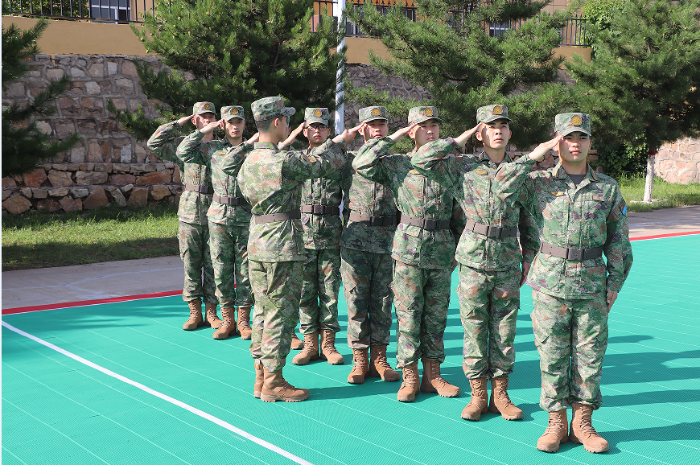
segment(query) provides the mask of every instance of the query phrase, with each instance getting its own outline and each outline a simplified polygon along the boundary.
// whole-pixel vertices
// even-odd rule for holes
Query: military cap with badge
[[[193,114],[198,115],[209,113],[216,115],[216,110],[214,104],[210,102],[196,102],[193,107]]]
[[[409,110],[408,119],[408,123],[412,124],[416,123],[419,124],[432,119],[436,120],[438,123],[442,123],[442,119],[438,117],[438,109],[433,106],[417,106],[419,107],[414,107]]]
[[[591,136],[590,115],[582,113],[563,113],[555,115],[555,130],[560,136],[564,136],[574,132],[581,132]]]
[[[237,118],[244,120],[246,119],[244,109],[242,106],[226,106],[221,108],[221,116],[223,120],[228,121],[232,119]]]

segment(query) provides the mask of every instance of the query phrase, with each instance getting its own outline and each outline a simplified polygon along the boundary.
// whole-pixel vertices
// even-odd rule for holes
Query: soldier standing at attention
[[[459,388],[448,383],[440,374],[440,365],[445,359],[443,336],[446,325],[455,248],[455,237],[451,230],[454,198],[446,188],[418,173],[411,165],[411,157],[425,143],[439,138],[439,117],[435,106],[412,107],[408,115],[409,126],[399,130],[387,138],[373,140],[364,145],[351,165],[361,175],[372,181],[384,184],[392,190],[401,218],[394,236],[392,256],[395,262],[392,284],[398,324],[397,347],[397,366],[403,370],[403,382],[396,398],[403,402],[413,402],[419,389],[424,392],[435,392],[444,397],[456,397],[460,392]],[[408,133],[415,142],[415,149],[409,154],[389,155],[388,151],[398,139]],[[423,358],[423,379],[419,386],[417,362]]]
[[[179,219],[178,234],[180,256],[184,264],[184,273],[183,300],[188,303],[190,314],[188,321],[183,325],[183,330],[192,331],[205,324],[202,315],[202,297],[205,303],[206,321],[213,329],[217,329],[224,323],[217,316],[216,309],[217,305],[215,280],[209,248],[209,238],[207,214],[212,198],[211,172],[208,166],[193,164],[184,164],[176,157],[176,149],[184,137],[176,137],[177,125],[181,126],[190,119],[198,130],[216,120],[215,106],[210,102],[196,102],[193,108],[193,115],[181,118],[177,121],[161,125],[150,138],[147,145],[159,158],[177,163],[185,185],[180,198],[178,214]],[[209,134],[202,142],[213,140],[213,134]]]
[[[390,339],[393,295],[391,289],[393,265],[391,246],[397,222],[397,212],[392,191],[389,187],[362,177],[352,169],[351,164],[356,154],[348,151],[343,183],[344,199],[344,227],[341,239],[341,271],[345,298],[348,310],[348,325],[347,329],[348,345],[353,350],[353,368],[347,379],[350,384],[363,384],[366,377],[379,377],[386,382],[399,381],[400,375],[388,364],[386,352]],[[359,110],[360,123],[364,125],[362,131],[365,143],[386,137],[388,133],[387,109],[382,106],[371,106]],[[368,361],[368,349],[371,355]]]
[[[253,300],[249,281],[247,244],[251,214],[250,207],[242,197],[236,175],[256,138],[243,145],[243,131],[245,127],[245,114],[242,106],[226,106],[221,109],[222,120],[212,122],[189,135],[178,146],[177,157],[184,162],[208,166],[211,171],[214,194],[208,211],[210,247],[216,285],[216,295],[221,306],[223,323],[213,334],[214,339],[223,340],[236,333],[235,307],[238,306],[238,326],[242,339],[251,339],[250,313]],[[203,141],[218,125],[224,130],[225,138],[220,140]],[[222,169],[223,163],[228,160],[227,155],[236,152],[234,159],[235,166],[226,166],[236,172],[229,176]]]
[[[462,418],[477,421],[487,410],[500,414],[507,420],[523,419],[523,412],[511,402],[507,391],[509,376],[513,369],[515,358],[514,343],[517,315],[520,304],[520,287],[522,283],[521,262],[523,258],[517,238],[517,225],[525,215],[526,201],[521,197],[522,186],[535,160],[543,158],[550,146],[539,147],[528,156],[514,163],[506,153],[506,147],[511,136],[507,107],[503,105],[489,105],[477,109],[477,126],[456,139],[443,139],[424,145],[411,160],[417,170],[450,190],[461,205],[467,219],[466,225],[456,251],[456,258],[459,263],[459,284],[460,314],[464,330],[463,368],[472,390],[471,400],[462,413]],[[474,132],[484,146],[484,153],[477,156],[451,157],[449,153],[464,145]],[[487,390],[487,379],[491,379],[492,391],[490,405]],[[532,250],[525,258],[528,264],[535,255]]]
[[[292,331],[298,320],[305,252],[302,232],[300,206],[302,183],[310,178],[326,176],[345,165],[344,147],[356,134],[357,128],[347,131],[308,153],[304,151],[278,151],[278,144],[289,135],[289,117],[295,113],[295,109],[284,107],[283,97],[268,97],[253,102],[252,110],[259,132],[259,139],[238,172],[238,180],[243,195],[251,206],[252,216],[248,246],[250,279],[255,297],[251,350],[256,372],[254,395],[267,402],[281,400],[293,402],[308,399],[309,390],[295,388],[284,379],[282,371],[290,348]],[[303,122],[295,132],[295,137],[303,128]]]
[[[608,442],[598,434],[592,425],[592,412],[602,404],[600,385],[602,366],[608,338],[608,314],[630,270],[633,261],[625,203],[617,183],[612,178],[595,172],[586,162],[591,143],[590,116],[582,113],[564,113],[556,116],[555,127],[558,134],[555,150],[559,153],[559,164],[547,170],[530,173],[527,185],[536,200],[528,228],[521,230],[523,248],[538,250],[526,281],[533,289],[533,327],[536,345],[540,356],[541,386],[540,406],[549,413],[548,427],[537,443],[538,450],[555,453],[567,439],[583,446],[589,452],[604,452],[609,450]],[[571,432],[567,431],[567,409],[572,406]],[[604,252],[608,263],[601,258]]]

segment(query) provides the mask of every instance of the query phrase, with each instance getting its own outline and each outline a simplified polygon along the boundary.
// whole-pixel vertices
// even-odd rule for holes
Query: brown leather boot
[[[471,388],[471,397],[470,401],[462,411],[461,418],[472,421],[479,421],[482,414],[485,414],[488,410],[488,403],[487,382],[487,378],[477,378],[469,380]]]
[[[220,328],[223,322],[217,315],[216,307],[217,309],[217,303],[205,302],[206,323],[210,325],[212,329],[216,329]]]
[[[455,397],[459,395],[460,391],[459,387],[450,384],[440,375],[440,367],[441,363],[435,360],[429,359],[422,359],[423,367],[423,376],[420,388],[421,392],[428,393],[433,393],[437,392],[441,397]]]
[[[304,341],[299,339],[294,329],[292,332],[291,350],[300,350],[304,348]]]
[[[523,418],[523,414],[522,410],[515,406],[510,399],[507,391],[508,387],[509,377],[508,375],[503,375],[497,378],[491,378],[492,393],[489,408],[490,413],[500,413],[503,418],[507,420],[520,420]]]
[[[190,331],[194,330],[204,325],[203,317],[202,316],[201,300],[202,299],[198,298],[188,302],[188,304],[190,311],[190,316],[186,323],[183,326],[183,330]]]
[[[596,431],[592,425],[592,406],[573,402],[572,407],[573,412],[570,431],[568,436],[570,441],[577,444],[583,444],[586,451],[596,453],[606,452],[610,449],[608,441],[601,437]]]
[[[367,375],[369,377],[379,377],[386,382],[393,382],[398,381],[401,377],[399,373],[392,369],[391,365],[388,363],[386,353],[386,346],[382,345],[370,347],[370,358],[369,371]]]
[[[238,330],[243,340],[250,340],[251,338],[252,330],[249,322],[250,318],[251,307],[239,307],[238,310],[238,321],[237,319]]]
[[[353,365],[352,370],[348,377],[348,383],[353,384],[363,384],[365,381],[365,377],[368,376],[368,366],[367,349],[353,349]]]
[[[335,345],[335,332],[328,330],[323,330],[321,334],[321,353],[320,358],[327,360],[329,364],[334,365],[339,365],[344,364],[344,359],[342,355],[336,350]]]
[[[567,410],[565,409],[555,412],[549,412],[548,426],[546,429],[544,434],[538,439],[537,446],[538,450],[551,453],[558,452],[560,445],[568,442],[567,419]]]
[[[282,369],[276,372],[271,372],[263,367],[264,373],[264,380],[261,392],[261,400],[268,402],[273,402],[280,400],[287,402],[297,402],[305,400],[309,397],[310,393],[308,389],[297,389],[286,381],[283,377]]]
[[[403,382],[397,394],[397,400],[401,402],[413,402],[419,390],[419,379],[417,362],[403,367]]]
[[[213,338],[217,340],[224,340],[229,338],[229,336],[236,334],[236,324],[234,319],[235,313],[235,308],[222,308],[221,311],[223,318],[224,318],[221,326],[213,333]]]
[[[264,371],[262,363],[258,359],[254,363],[256,378],[255,376],[254,389],[254,398],[260,398],[261,396],[262,389],[264,382]]]
[[[319,359],[319,332],[314,332],[313,334],[304,334],[304,347],[301,352],[294,356],[292,362],[297,365],[307,365],[310,361]]]

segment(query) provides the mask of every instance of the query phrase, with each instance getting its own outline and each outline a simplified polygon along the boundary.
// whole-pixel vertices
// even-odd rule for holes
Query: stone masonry
[[[655,164],[654,168],[656,175],[671,183],[679,183],[683,184],[696,183],[700,183],[700,139],[696,139],[684,138],[672,143],[668,143],[662,146],[655,158]]]

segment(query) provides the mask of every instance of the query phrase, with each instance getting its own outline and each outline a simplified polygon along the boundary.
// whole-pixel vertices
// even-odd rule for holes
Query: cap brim
[[[584,128],[579,128],[573,127],[575,128],[568,128],[562,132],[557,131],[558,134],[563,137],[574,132],[579,132],[589,135],[587,136],[591,136],[593,135],[589,132],[582,129]]]
[[[383,120],[388,122],[388,119],[384,117],[380,116],[375,116],[377,117],[371,117],[362,121],[362,123],[366,123],[377,120]]]
[[[494,117],[490,117],[479,122],[486,123],[487,123],[495,121],[500,119],[504,119],[509,121],[513,121],[511,119],[505,116],[492,116]]]
[[[245,120],[245,118],[239,115],[233,115],[223,119],[226,121],[229,121],[233,119],[238,119]]]
[[[431,120],[435,120],[439,123],[442,123],[443,121],[441,118],[433,116],[425,116],[427,117],[420,118],[409,123],[410,124],[416,123],[418,124]]]
[[[309,118],[305,119],[305,122],[310,124],[311,123],[319,123],[329,126],[329,121],[326,121],[320,118],[314,117]]]

